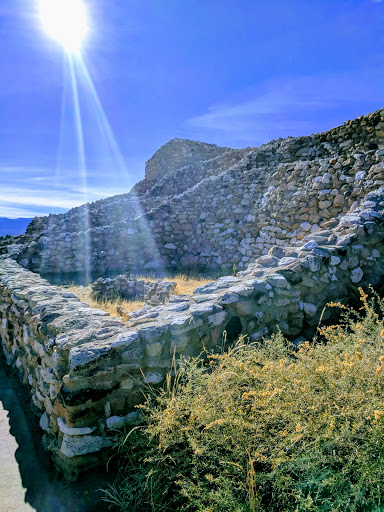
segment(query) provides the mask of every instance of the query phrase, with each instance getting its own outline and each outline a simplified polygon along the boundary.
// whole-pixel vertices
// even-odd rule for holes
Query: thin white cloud
[[[17,172],[22,171],[25,169],[23,166],[3,166],[0,168],[0,172],[3,173],[13,173]]]
[[[360,70],[356,72],[332,75],[305,76],[296,78],[282,77],[266,83],[261,90],[245,92],[241,101],[224,103],[212,106],[206,113],[188,120],[185,126],[203,140],[215,138],[230,142],[240,141],[244,144],[265,142],[271,138],[284,137],[291,135],[301,135],[330,128],[332,126],[322,126],[318,114],[322,112],[332,113],[341,107],[347,106],[352,113],[367,97],[373,108],[380,108],[383,101],[382,87],[384,72],[379,70],[370,71]],[[363,114],[367,112],[356,112],[356,115]]]
[[[0,217],[6,217],[11,219],[18,218],[33,218],[36,214],[30,210],[16,207],[2,205],[1,207],[0,205]]]
[[[95,170],[88,170],[86,176],[86,183],[84,183],[78,171],[70,170],[53,171],[49,169],[42,169],[13,165],[5,161],[0,167],[0,216],[11,217],[33,217],[37,215],[46,215],[50,213],[59,213],[88,202],[93,202],[108,197],[128,192],[135,182],[142,177],[135,177],[135,173],[125,172],[121,173]],[[102,186],[104,182],[108,182],[108,186]]]
[[[9,217],[32,217],[38,215],[45,215],[50,212],[60,212],[83,204],[87,202],[91,202],[114,195],[123,193],[122,189],[116,189],[112,188],[108,189],[95,187],[87,189],[86,194],[80,191],[69,187],[65,190],[61,189],[43,190],[39,192],[31,188],[17,188],[13,186],[2,186],[0,192],[0,216]]]

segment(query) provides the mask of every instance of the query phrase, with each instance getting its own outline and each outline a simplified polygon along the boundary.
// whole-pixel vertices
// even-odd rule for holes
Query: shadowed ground
[[[37,420],[28,407],[26,393],[12,376],[7,373],[4,358],[0,356],[0,512],[91,512],[96,510],[100,512],[107,510],[102,502],[98,502],[100,495],[99,487],[106,487],[106,479],[102,475],[93,473],[89,475],[82,482],[76,483],[66,482],[60,479],[49,464],[49,455],[42,450],[39,429]]]

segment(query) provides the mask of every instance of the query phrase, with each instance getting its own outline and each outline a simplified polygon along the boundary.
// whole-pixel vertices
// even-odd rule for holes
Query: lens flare
[[[80,52],[83,43],[88,31],[88,25],[86,8],[82,0],[39,0],[40,16],[43,26],[47,34],[61,44],[68,53],[76,53]]]
[[[75,247],[71,247],[74,260],[73,272],[79,273],[87,284],[91,281],[93,274],[103,268],[103,262],[100,267],[96,261],[97,252],[93,249],[93,237],[95,227],[92,216],[92,209],[88,203],[89,169],[87,169],[86,148],[87,135],[84,129],[92,118],[94,126],[99,127],[100,159],[104,158],[102,151],[107,148],[110,162],[108,167],[122,174],[127,173],[126,164],[97,91],[81,53],[81,48],[89,29],[89,20],[85,2],[81,0],[35,0],[39,4],[41,22],[47,34],[59,43],[65,49],[63,94],[61,108],[60,134],[56,175],[58,179],[62,174],[62,165],[64,158],[64,141],[69,139],[77,144],[70,149],[77,157],[77,169],[83,196],[83,205],[77,209],[78,225]],[[125,223],[128,231],[130,223],[135,224],[137,230],[145,237],[147,246],[152,246],[151,256],[161,269],[162,260],[146,218],[142,216],[140,200],[132,195],[128,201]],[[41,270],[53,268],[48,251],[42,261]],[[69,113],[74,125],[66,123],[65,112]],[[52,217],[50,226],[55,234],[55,219]],[[110,241],[106,239],[105,244],[106,248]],[[131,240],[131,245],[135,246],[135,241]],[[97,231],[97,237],[102,236]],[[87,122],[83,122],[84,115]]]

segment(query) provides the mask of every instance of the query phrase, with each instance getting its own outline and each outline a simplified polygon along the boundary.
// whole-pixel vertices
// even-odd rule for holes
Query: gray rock
[[[315,304],[307,303],[303,303],[303,309],[306,315],[311,318],[314,317],[317,311],[317,307]]]
[[[271,275],[267,276],[267,282],[272,286],[278,288],[289,288],[290,286],[287,280],[284,276],[277,274],[273,275]]]
[[[118,416],[112,416],[106,419],[106,423],[108,430],[120,430],[127,426],[132,426],[137,425],[140,421],[140,415],[139,411],[134,411],[122,417]]]
[[[90,434],[91,434],[98,428],[96,427],[68,427],[64,419],[60,417],[58,417],[57,421],[60,431],[69,436],[84,436]]]
[[[351,271],[351,281],[354,283],[359,283],[362,279],[364,274],[361,268],[359,267],[358,267]]]
[[[60,451],[63,455],[70,458],[90,453],[94,453],[99,451],[104,448],[112,446],[112,440],[105,437],[97,436],[72,436],[64,434],[61,446]]]

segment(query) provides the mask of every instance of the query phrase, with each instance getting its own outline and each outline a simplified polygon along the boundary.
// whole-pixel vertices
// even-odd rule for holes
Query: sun
[[[60,43],[67,52],[72,53],[78,53],[80,51],[88,30],[87,14],[85,6],[82,0],[39,0],[40,15],[43,26],[48,35]]]

